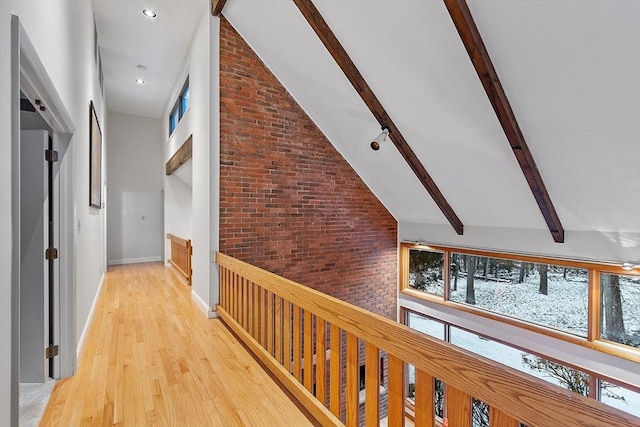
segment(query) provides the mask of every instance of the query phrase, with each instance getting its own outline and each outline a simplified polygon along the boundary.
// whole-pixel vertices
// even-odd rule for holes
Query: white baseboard
[[[138,263],[157,262],[162,262],[162,256],[156,256],[154,257],[133,258],[131,259],[114,259],[108,261],[108,265],[115,265],[134,264]]]
[[[103,273],[97,290],[95,295],[90,309],[89,314],[78,342],[76,350],[76,355],[78,359],[85,342],[86,338],[94,316],[97,303],[104,281],[105,277],[105,273]]]
[[[209,307],[207,303],[192,289],[191,294],[192,299],[198,307],[209,319],[218,317],[218,314],[213,308]]]

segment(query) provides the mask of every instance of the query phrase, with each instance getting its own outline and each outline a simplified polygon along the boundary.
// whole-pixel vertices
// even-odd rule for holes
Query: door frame
[[[46,111],[40,111],[41,116],[53,130],[54,146],[66,146],[65,153],[60,153],[59,174],[60,185],[59,202],[59,228],[58,239],[59,243],[57,305],[56,322],[59,350],[58,372],[60,377],[72,376],[76,369],[75,328],[76,323],[75,296],[75,266],[76,262],[75,249],[75,223],[73,174],[74,154],[74,135],[76,127],[63,101],[55,87],[17,15],[11,15],[12,80],[12,105],[11,116],[12,138],[11,146],[12,160],[12,230],[20,230],[20,99],[20,90],[35,106],[35,99],[40,100],[46,107]],[[20,242],[19,233],[13,233],[12,249],[12,318],[15,322],[12,332],[12,338],[16,345],[12,346],[13,354],[12,372],[13,390],[17,392],[19,377],[18,365],[19,355],[19,346],[17,340],[19,336],[18,322],[19,314],[20,254]],[[11,399],[17,411],[18,393]]]

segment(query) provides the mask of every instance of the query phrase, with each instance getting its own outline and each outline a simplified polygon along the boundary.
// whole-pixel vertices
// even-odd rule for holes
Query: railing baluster
[[[347,427],[357,427],[359,424],[359,346],[358,337],[351,333],[347,332],[347,353],[346,380],[347,384],[346,397],[346,415],[347,413],[346,423]]]
[[[415,374],[415,426],[432,426],[435,418],[434,397],[435,389],[434,382],[434,378],[421,370],[416,369]]]
[[[446,416],[448,420],[448,427],[471,427],[471,397],[467,394],[449,385],[445,385],[445,392]]]
[[[379,349],[373,345],[367,342],[365,345],[365,427],[376,427],[379,425],[380,405],[380,397],[379,392],[380,388],[380,360]]]
[[[252,282],[247,279],[246,283],[247,287],[247,325],[246,329],[249,334],[253,336],[253,325],[254,327],[253,320],[253,292],[254,286],[253,282]]]
[[[220,276],[221,288],[222,289],[221,294],[221,304],[223,308],[227,311],[228,311],[228,297],[229,291],[228,286],[228,282],[226,279],[226,275],[227,269],[221,266],[219,276]]]
[[[234,308],[235,290],[233,284],[232,275],[232,274],[231,270],[227,271],[227,278],[229,289],[229,308],[228,306],[229,314],[233,317],[234,317],[234,313],[233,308]]]
[[[316,317],[316,396],[324,406],[326,403],[326,373],[325,369],[326,363],[326,324],[325,320],[319,317]]]
[[[389,369],[388,378],[388,425],[393,426],[404,427],[405,423],[405,408],[404,397],[405,392],[404,387],[404,373],[405,365],[402,360],[388,353],[388,365]]]
[[[283,364],[282,349],[282,298],[275,296],[275,321],[274,325],[275,329],[274,341],[275,351],[275,357],[279,364]]]
[[[308,310],[304,310],[304,319],[303,323],[304,335],[304,352],[303,356],[304,360],[304,369],[303,382],[308,391],[312,392],[313,377],[312,373],[313,369],[313,322],[312,313]]]
[[[220,295],[220,301],[219,303],[220,307],[225,308],[226,290],[226,288],[224,278],[224,268],[220,267],[219,273]]]
[[[242,324],[246,331],[248,327],[248,291],[249,287],[247,282],[244,277],[241,278],[242,296]]]
[[[253,302],[253,338],[259,341],[260,321],[260,302],[259,295],[262,289],[260,285],[254,282],[253,296],[252,294]]]
[[[489,420],[491,427],[519,427],[519,422],[515,419],[505,414],[499,410],[493,407],[490,407]]]
[[[339,418],[341,414],[341,357],[342,351],[341,332],[340,328],[333,324],[329,324],[330,330],[330,410],[335,416]]]
[[[243,323],[243,307],[244,291],[243,286],[244,282],[244,278],[238,274],[236,281],[238,292],[238,306],[237,321],[244,329],[245,325]]]
[[[227,291],[227,301],[225,309],[230,313],[232,312],[233,291],[231,280],[231,271],[226,269],[225,274],[225,279]]]
[[[267,344],[266,349],[273,357],[274,353],[273,349],[274,327],[274,315],[273,294],[267,291],[266,295],[267,295],[266,303],[267,309],[267,338],[266,336]]]
[[[260,320],[259,341],[261,346],[266,349],[266,326],[267,322],[266,299],[266,292],[264,288],[260,288],[259,295],[259,303],[260,315],[259,313]]]
[[[232,304],[233,308],[232,315],[233,317],[237,322],[238,318],[238,305],[239,293],[237,280],[238,276],[236,273],[232,273],[231,281],[233,289],[232,296],[233,294],[233,299]]]
[[[292,365],[291,363],[292,359],[291,350],[292,328],[291,322],[292,310],[291,304],[288,300],[284,300],[284,329],[283,335],[284,343],[284,352],[283,356],[284,366],[288,372],[292,373]]]
[[[300,376],[301,372],[300,366],[301,362],[301,344],[300,313],[300,308],[294,304],[293,309],[293,352],[293,375],[299,382],[301,378]]]

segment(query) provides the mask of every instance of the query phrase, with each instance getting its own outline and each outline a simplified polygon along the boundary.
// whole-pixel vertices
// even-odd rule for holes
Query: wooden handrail
[[[270,354],[274,355],[267,343],[272,337],[267,335],[264,325],[271,325],[274,317],[271,301],[282,298],[285,304],[292,304],[295,312],[301,310],[327,323],[333,336],[336,327],[347,333],[347,375],[353,382],[351,363],[357,363],[357,356],[350,356],[357,348],[351,336],[387,353],[389,360],[389,425],[401,425],[397,408],[391,408],[391,402],[404,401],[393,394],[398,392],[397,379],[398,369],[390,369],[407,364],[415,366],[417,379],[437,377],[447,385],[449,426],[468,425],[464,413],[468,411],[472,396],[489,404],[497,426],[513,425],[517,421],[534,426],[639,426],[640,419],[591,399],[533,377],[442,341],[385,318],[218,252],[215,259],[220,266],[221,297],[220,312],[224,321],[247,330],[247,326],[255,325],[255,313],[259,315],[263,328],[255,328],[258,335],[265,331],[263,346]],[[347,401],[349,420],[354,420],[353,409]],[[294,333],[294,366],[296,346],[301,346]],[[331,393],[331,408],[338,397]],[[416,389],[430,389],[426,386],[416,384]],[[453,402],[458,402],[459,408],[452,407]],[[253,306],[256,302],[260,305],[258,310]],[[285,323],[292,318],[284,316]],[[308,320],[302,325],[310,325]],[[281,364],[273,358],[275,364]]]
[[[187,240],[176,236],[170,233],[167,233],[166,237],[173,242],[177,243],[177,244],[186,248],[186,247],[190,246],[190,240]]]
[[[185,279],[188,285],[192,285],[192,269],[191,265],[192,251],[191,240],[187,240],[176,236],[168,232],[166,236],[171,242],[171,256],[169,260],[170,264],[174,267],[181,277]]]

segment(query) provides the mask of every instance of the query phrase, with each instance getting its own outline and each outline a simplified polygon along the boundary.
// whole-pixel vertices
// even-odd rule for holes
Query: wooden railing
[[[185,240],[167,232],[167,237],[171,242],[171,256],[169,261],[179,274],[179,275],[185,279],[188,285],[192,285],[192,269],[191,265],[192,251],[191,240]]]
[[[431,426],[436,422],[453,427],[470,427],[472,423],[472,397],[490,405],[489,422],[492,427],[518,427],[520,422],[530,426],[640,426],[640,419],[600,403],[433,338],[393,321],[369,312],[218,252],[216,260],[220,268],[220,301],[218,312],[222,319],[322,425],[360,426],[359,380],[360,364],[365,360],[364,420],[365,426],[378,426],[381,412],[386,410],[389,426],[405,426],[406,365],[415,366],[415,426]],[[434,406],[434,378],[441,380],[445,385],[444,419],[436,421]],[[386,388],[386,405],[381,405],[379,363],[388,365]]]

